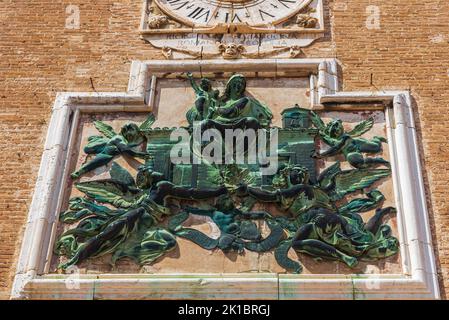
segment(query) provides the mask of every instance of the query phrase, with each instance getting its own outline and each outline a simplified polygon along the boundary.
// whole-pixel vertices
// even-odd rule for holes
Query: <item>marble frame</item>
[[[127,92],[79,93],[59,93],[55,100],[33,198],[30,208],[11,295],[12,299],[345,299],[439,299],[440,295],[426,202],[417,137],[409,91],[355,92],[339,92],[337,59],[282,59],[242,60],[234,61],[218,60],[195,60],[173,61],[158,60],[133,62]],[[312,108],[323,108],[324,103],[329,110],[353,103],[380,103],[386,114],[393,183],[398,213],[398,228],[401,251],[402,274],[329,275],[255,274],[130,274],[70,275],[48,274],[60,206],[62,201],[63,182],[67,178],[68,170],[65,165],[70,158],[75,138],[74,131],[82,113],[97,112],[147,112],[153,103],[157,72],[182,72],[195,70],[205,72],[247,71],[270,72],[276,75],[286,71],[301,71],[309,74]]]

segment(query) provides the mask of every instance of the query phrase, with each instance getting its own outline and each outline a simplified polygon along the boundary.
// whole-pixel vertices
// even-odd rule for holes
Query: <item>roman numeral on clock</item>
[[[259,13],[262,20],[265,21],[264,15],[268,16],[272,18],[276,17],[275,16],[271,14],[260,9],[259,8]]]
[[[205,17],[204,20],[206,23],[209,17],[210,11],[211,10],[205,11],[205,9],[201,7],[197,7],[187,16],[190,18],[192,18],[198,20],[203,17]]]
[[[239,14],[234,14],[232,17],[231,22],[242,22],[241,18],[237,15]],[[230,15],[227,11],[224,18],[226,24],[227,23],[229,22]],[[215,17],[216,17],[219,15],[217,14]],[[249,17],[248,14],[247,17]]]
[[[277,20],[278,23],[282,18],[286,18],[294,14],[298,5],[303,6],[303,2],[310,2],[310,0],[151,0],[156,2],[164,11],[171,12],[175,15],[195,25],[202,26],[207,26],[212,23],[219,23],[234,24],[247,23],[249,24],[258,23],[266,24]],[[222,5],[221,2],[230,3],[230,7]]]
[[[242,22],[242,21],[237,14],[235,14],[232,19],[232,22],[236,22],[236,19],[238,22]]]
[[[281,4],[287,8],[291,8],[286,4],[289,3],[295,3],[295,1],[293,0],[278,0]]]
[[[167,0],[167,2],[171,5],[172,5],[175,10],[179,10],[185,6],[190,2],[188,1],[181,2],[183,1],[181,0]]]

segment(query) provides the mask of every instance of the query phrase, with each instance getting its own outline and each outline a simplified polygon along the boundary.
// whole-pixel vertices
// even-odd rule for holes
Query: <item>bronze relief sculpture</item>
[[[106,123],[96,122],[95,126],[103,135],[89,138],[88,144],[83,150],[94,157],[71,175],[76,187],[85,196],[70,199],[68,210],[60,215],[61,222],[77,226],[61,233],[55,246],[55,254],[66,257],[59,267],[63,269],[95,257],[111,254],[111,262],[127,257],[142,265],[151,263],[176,247],[178,237],[186,239],[207,250],[273,252],[277,262],[288,271],[299,273],[302,269],[301,264],[287,256],[290,249],[321,259],[340,261],[350,267],[356,266],[359,261],[379,260],[396,254],[400,245],[383,219],[397,211],[391,207],[382,208],[384,196],[374,185],[391,175],[388,161],[378,157],[366,156],[379,153],[387,139],[378,136],[370,140],[359,137],[373,127],[373,119],[360,122],[352,131],[344,132],[342,120],[336,119],[326,124],[316,112],[294,106],[283,111],[283,128],[279,128],[279,143],[277,149],[279,167],[275,175],[267,176],[261,175],[259,165],[223,164],[178,164],[154,159],[167,159],[173,142],[168,138],[172,129],[152,129],[154,117],[151,113],[142,125],[126,124],[118,135]],[[210,80],[202,79],[198,85],[189,73],[188,77],[196,95],[195,103],[186,114],[191,129],[197,121],[202,130],[215,129],[222,133],[227,129],[271,129],[272,111],[258,100],[246,94],[246,79],[241,75],[233,75],[228,81],[223,95],[213,88]],[[221,232],[218,238],[213,238],[198,230],[182,225],[191,214],[209,217]],[[352,168],[343,170],[338,160],[316,175],[315,158],[341,154]],[[113,160],[123,154],[144,159],[145,163],[139,167],[135,177]],[[110,178],[80,182],[75,181],[83,174],[112,162]],[[255,203],[276,205],[283,214],[279,216],[263,210],[253,210]],[[331,148],[319,154],[314,148],[319,139]],[[265,223],[271,232],[263,237],[256,221]],[[365,223],[362,214],[375,209],[375,214]]]

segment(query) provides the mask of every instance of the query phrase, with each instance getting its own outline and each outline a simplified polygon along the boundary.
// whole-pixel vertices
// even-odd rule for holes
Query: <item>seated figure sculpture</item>
[[[210,101],[203,101],[202,97],[197,98],[196,104],[203,104],[203,107],[192,109],[188,111],[188,117],[189,123],[194,123],[190,119],[198,120],[202,120],[201,126],[203,130],[212,128],[216,128],[221,132],[226,129],[240,128],[249,129],[256,129],[268,127],[273,117],[272,113],[269,108],[256,99],[245,94],[246,86],[246,80],[244,76],[239,74],[235,74],[227,82],[224,94],[217,100],[215,100],[215,94],[201,94]],[[207,105],[210,109],[206,117],[194,116],[193,115],[201,113],[197,110],[202,109]],[[210,92],[215,92],[209,87],[207,87]]]

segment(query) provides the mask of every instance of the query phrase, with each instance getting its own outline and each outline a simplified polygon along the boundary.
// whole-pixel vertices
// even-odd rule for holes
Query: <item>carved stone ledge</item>
[[[217,43],[215,52],[199,52],[195,50],[181,49],[174,47],[165,46],[159,47],[154,46],[160,49],[165,58],[170,60],[174,58],[174,53],[183,54],[195,59],[207,59],[220,57],[226,60],[233,60],[245,58],[250,59],[262,58],[277,57],[283,53],[287,53],[287,55],[281,58],[289,59],[287,58],[297,58],[303,56],[303,52],[300,46],[292,46],[269,49],[270,50],[259,50],[251,52],[247,52],[245,47],[243,45],[234,43],[227,44],[221,43]]]

